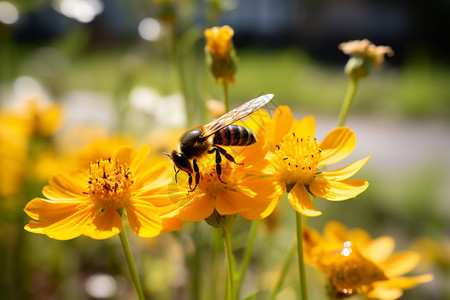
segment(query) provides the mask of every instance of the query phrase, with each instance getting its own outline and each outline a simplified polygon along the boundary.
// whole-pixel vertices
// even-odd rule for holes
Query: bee
[[[196,160],[206,154],[215,154],[216,172],[220,181],[224,183],[221,178],[221,169],[222,156],[232,163],[236,163],[233,157],[225,149],[219,146],[247,146],[256,142],[256,136],[252,131],[244,127],[232,124],[247,117],[268,103],[273,98],[274,94],[267,94],[253,99],[230,111],[219,118],[205,125],[200,125],[184,134],[180,139],[178,147],[178,151],[174,150],[170,155],[166,153],[171,159],[174,165],[174,169],[177,168],[175,175],[175,181],[177,175],[180,170],[188,173],[190,191],[194,191],[200,180],[199,168]],[[192,189],[193,179],[192,173],[195,173],[195,185]]]

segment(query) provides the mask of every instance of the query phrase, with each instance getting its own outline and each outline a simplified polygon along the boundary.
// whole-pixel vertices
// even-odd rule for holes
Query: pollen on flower
[[[118,210],[129,204],[129,200],[135,188],[135,179],[130,169],[127,164],[120,164],[117,158],[115,161],[110,158],[106,160],[101,159],[96,161],[95,163],[90,162],[90,175],[88,181],[88,193],[98,211],[100,212],[106,209],[111,209]]]
[[[205,170],[209,170],[209,172],[205,172],[201,174],[200,182],[197,188],[202,192],[210,195],[214,195],[227,189],[230,189],[228,184],[231,179],[230,176],[233,170],[232,165],[228,162],[221,162],[221,170],[220,181],[217,172],[216,166],[208,168],[203,169]]]
[[[281,141],[279,145],[276,145],[275,153],[276,153],[280,174],[285,182],[289,185],[299,182],[302,184],[308,185],[313,179],[316,172],[317,166],[320,158],[321,150],[316,139],[308,136],[302,138],[296,137],[294,133],[290,134],[286,134]]]

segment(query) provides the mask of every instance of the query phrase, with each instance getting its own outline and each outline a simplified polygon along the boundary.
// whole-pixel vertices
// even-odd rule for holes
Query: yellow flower
[[[333,201],[339,201],[353,198],[368,188],[368,182],[364,180],[345,180],[360,170],[370,157],[362,159],[345,167],[331,171],[321,171],[321,167],[336,163],[347,157],[354,149],[356,142],[356,137],[353,131],[346,127],[339,127],[333,130],[319,143],[314,136],[315,132],[315,122],[314,117],[310,116],[298,121],[294,119],[288,106],[279,106],[275,112],[272,120],[267,125],[266,136],[274,147],[273,154],[269,154],[271,165],[266,171],[274,175],[273,180],[281,185],[283,190],[289,192],[288,201],[300,213],[307,216],[317,216],[322,213],[316,210],[310,200],[310,193],[318,197]]]
[[[34,97],[36,98],[31,98],[25,101],[25,106],[22,108],[23,112],[21,113],[23,118],[28,122],[29,126],[30,134],[33,135],[46,137],[51,135],[55,133],[60,127],[62,125],[63,111],[60,105],[52,102],[46,102],[39,97]]]
[[[204,33],[207,43],[205,47],[205,50],[208,56],[208,63],[213,74],[217,81],[230,82],[234,82],[234,75],[236,71],[236,61],[232,39],[234,32],[230,26],[226,25],[221,27],[213,27],[205,30]]]
[[[338,47],[346,54],[351,56],[345,68],[347,74],[353,77],[365,77],[368,73],[371,67],[380,68],[384,64],[385,60],[385,54],[391,57],[394,55],[394,51],[388,46],[376,46],[368,40],[364,39],[365,40],[357,40],[341,43]]]
[[[359,293],[370,299],[397,299],[403,294],[403,290],[411,288],[418,284],[430,281],[434,277],[430,274],[411,277],[402,276],[414,269],[420,260],[420,255],[412,251],[406,251],[393,254],[395,240],[387,235],[373,240],[368,233],[360,229],[349,230],[339,222],[329,222],[325,227],[323,237],[316,231],[308,228],[303,231],[304,254],[306,262],[316,267],[328,277],[332,286],[331,293],[338,297],[344,297]]]
[[[5,111],[1,111],[0,114],[0,165],[2,166],[0,169],[0,196],[11,196],[15,194],[19,191],[25,175],[25,167],[28,157],[29,145],[28,128],[26,123],[20,118]]]
[[[221,27],[213,27],[205,30],[204,35],[207,40],[207,44],[205,50],[210,54],[215,57],[221,57],[223,58],[229,56],[233,46],[232,42],[232,38],[234,34],[234,30],[230,26],[226,25]]]
[[[180,221],[169,219],[163,220],[156,215],[161,212],[161,207],[170,203],[166,193],[169,176],[165,166],[146,161],[149,151],[149,147],[144,145],[136,152],[133,148],[126,146],[118,148],[110,158],[99,159],[95,162],[91,162],[87,170],[77,171],[70,174],[60,173],[51,178],[48,186],[44,187],[43,194],[46,198],[35,198],[26,205],[25,212],[34,220],[29,222],[24,228],[30,232],[44,234],[54,239],[65,240],[85,235],[95,239],[105,239],[119,233],[122,229],[122,223],[121,218],[125,211],[130,225],[134,232],[141,237],[152,237],[166,231],[179,230],[182,225]]]
[[[184,172],[178,173],[178,185],[172,185],[172,200],[175,205],[172,212],[166,216],[179,218],[188,221],[199,221],[207,218],[216,212],[221,216],[238,214],[250,220],[258,220],[266,217],[272,212],[280,198],[285,194],[282,188],[263,172],[268,162],[264,157],[267,150],[263,150],[264,145],[262,137],[254,144],[240,149],[238,153],[233,153],[230,148],[225,147],[238,164],[233,163],[223,158],[221,165],[221,175],[219,180],[216,168],[215,155],[207,154],[197,160],[200,172],[200,180],[197,187],[191,192]],[[263,133],[261,129],[257,136]]]

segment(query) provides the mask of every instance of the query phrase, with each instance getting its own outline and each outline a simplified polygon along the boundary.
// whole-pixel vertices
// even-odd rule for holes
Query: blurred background
[[[86,148],[108,156],[105,145],[149,143],[156,157],[175,147],[180,133],[190,126],[211,120],[210,99],[222,99],[222,88],[214,82],[205,62],[203,30],[209,27],[227,24],[235,30],[234,42],[239,62],[234,84],[229,88],[232,107],[265,93],[273,93],[275,105],[289,105],[298,119],[311,114],[316,117],[318,140],[322,139],[335,126],[348,81],[343,69],[348,57],[337,48],[341,42],[367,38],[377,45],[389,45],[396,52],[383,69],[374,71],[360,83],[347,123],[356,133],[358,140],[355,151],[346,163],[374,154],[358,176],[370,182],[370,188],[356,199],[337,203],[319,199],[316,206],[324,214],[307,222],[320,231],[328,220],[337,220],[351,227],[363,228],[375,236],[390,235],[395,237],[397,250],[415,249],[424,255],[416,274],[432,272],[436,280],[405,292],[403,299],[450,299],[450,184],[450,1],[288,0],[183,0],[124,1],[116,0],[62,0],[0,1],[0,179],[1,289],[8,299],[135,299],[117,239],[98,241],[83,237],[64,242],[25,232],[22,227],[30,220],[22,211],[27,202],[41,195],[41,190],[53,173],[86,163]],[[208,279],[212,265],[221,270],[224,261],[215,262],[215,249],[221,247],[220,239],[205,225],[186,224],[183,231],[147,240],[129,234],[145,289],[155,299],[211,299],[214,289],[199,292],[200,283]],[[244,291],[265,290],[293,238],[294,215],[290,209],[281,207],[261,228]],[[238,255],[245,241],[249,222],[237,220],[233,242]],[[314,269],[306,269],[311,276],[311,291],[319,300],[327,297],[321,287],[323,279]],[[297,273],[294,266],[279,299],[293,299]],[[192,279],[193,268],[201,274]]]

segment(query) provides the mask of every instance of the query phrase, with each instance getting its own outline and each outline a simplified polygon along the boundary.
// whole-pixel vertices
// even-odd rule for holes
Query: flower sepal
[[[218,213],[216,209],[214,209],[213,213],[208,217],[205,220],[209,225],[217,229],[225,229],[230,228],[234,221],[236,215],[235,214],[231,215],[222,215]]]

